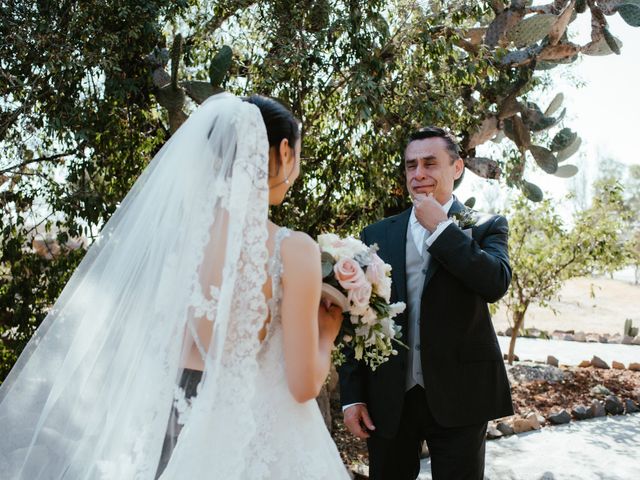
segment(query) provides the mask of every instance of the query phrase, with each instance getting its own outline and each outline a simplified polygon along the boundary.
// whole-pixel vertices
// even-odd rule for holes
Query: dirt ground
[[[635,327],[640,326],[640,285],[634,285],[628,282],[601,277],[597,278],[590,278],[581,277],[566,282],[560,293],[560,298],[551,302],[550,306],[556,310],[556,314],[549,308],[543,308],[536,306],[530,307],[525,317],[525,328],[534,328],[551,332],[555,330],[571,330],[598,333],[621,334],[626,319],[631,318]],[[494,328],[498,331],[505,331],[509,326],[505,310],[500,308],[493,318]]]
[[[516,384],[512,386],[512,396],[516,415],[525,415],[530,412],[534,411],[545,417],[563,408],[568,410],[577,405],[583,405],[588,407],[593,399],[603,400],[605,396],[592,394],[591,389],[597,385],[602,385],[623,401],[628,398],[640,403],[640,372],[634,372],[627,370],[605,370],[593,368],[565,367],[564,371],[569,373],[566,380],[559,382],[533,381],[525,383]],[[338,399],[334,398],[332,403],[333,430],[332,435],[337,444],[343,460],[348,467],[356,464],[368,464],[368,456],[365,442],[358,439],[349,433],[342,422],[342,415]]]

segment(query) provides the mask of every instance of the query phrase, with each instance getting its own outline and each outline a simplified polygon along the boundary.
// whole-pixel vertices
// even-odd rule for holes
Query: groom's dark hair
[[[448,132],[440,127],[432,126],[427,126],[411,133],[407,142],[407,145],[413,141],[429,138],[441,138],[445,141],[447,150],[451,158],[452,163],[460,157],[460,148],[453,136]]]

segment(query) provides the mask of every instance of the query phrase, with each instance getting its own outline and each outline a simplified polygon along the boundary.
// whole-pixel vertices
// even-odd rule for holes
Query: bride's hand
[[[320,334],[321,338],[326,336],[332,343],[339,333],[343,317],[341,308],[335,305],[331,304],[324,300],[322,300],[318,308],[318,319]]]

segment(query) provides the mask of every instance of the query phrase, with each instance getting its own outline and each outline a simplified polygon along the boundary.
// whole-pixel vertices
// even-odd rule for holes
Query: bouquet
[[[405,346],[398,340],[401,336],[401,329],[392,319],[405,310],[405,304],[401,302],[390,304],[391,284],[391,267],[377,255],[377,244],[370,247],[352,237],[342,239],[334,234],[324,234],[317,237],[321,252],[323,283],[322,290],[324,298],[341,307],[344,313],[344,319],[333,354],[334,365],[341,365],[345,359],[342,348],[346,346],[353,348],[356,360],[361,360],[373,370],[388,360],[390,356],[398,353],[393,344]]]

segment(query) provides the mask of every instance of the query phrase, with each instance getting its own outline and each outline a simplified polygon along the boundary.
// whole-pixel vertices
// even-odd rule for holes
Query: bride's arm
[[[330,369],[330,354],[341,323],[342,315],[339,308],[333,306],[328,312],[323,306],[319,308],[322,277],[319,246],[309,237],[301,232],[294,232],[287,240],[282,252],[283,266],[282,284],[283,288],[283,296],[281,310],[284,339],[284,352],[288,385],[293,397],[299,402],[304,402],[317,397]]]

